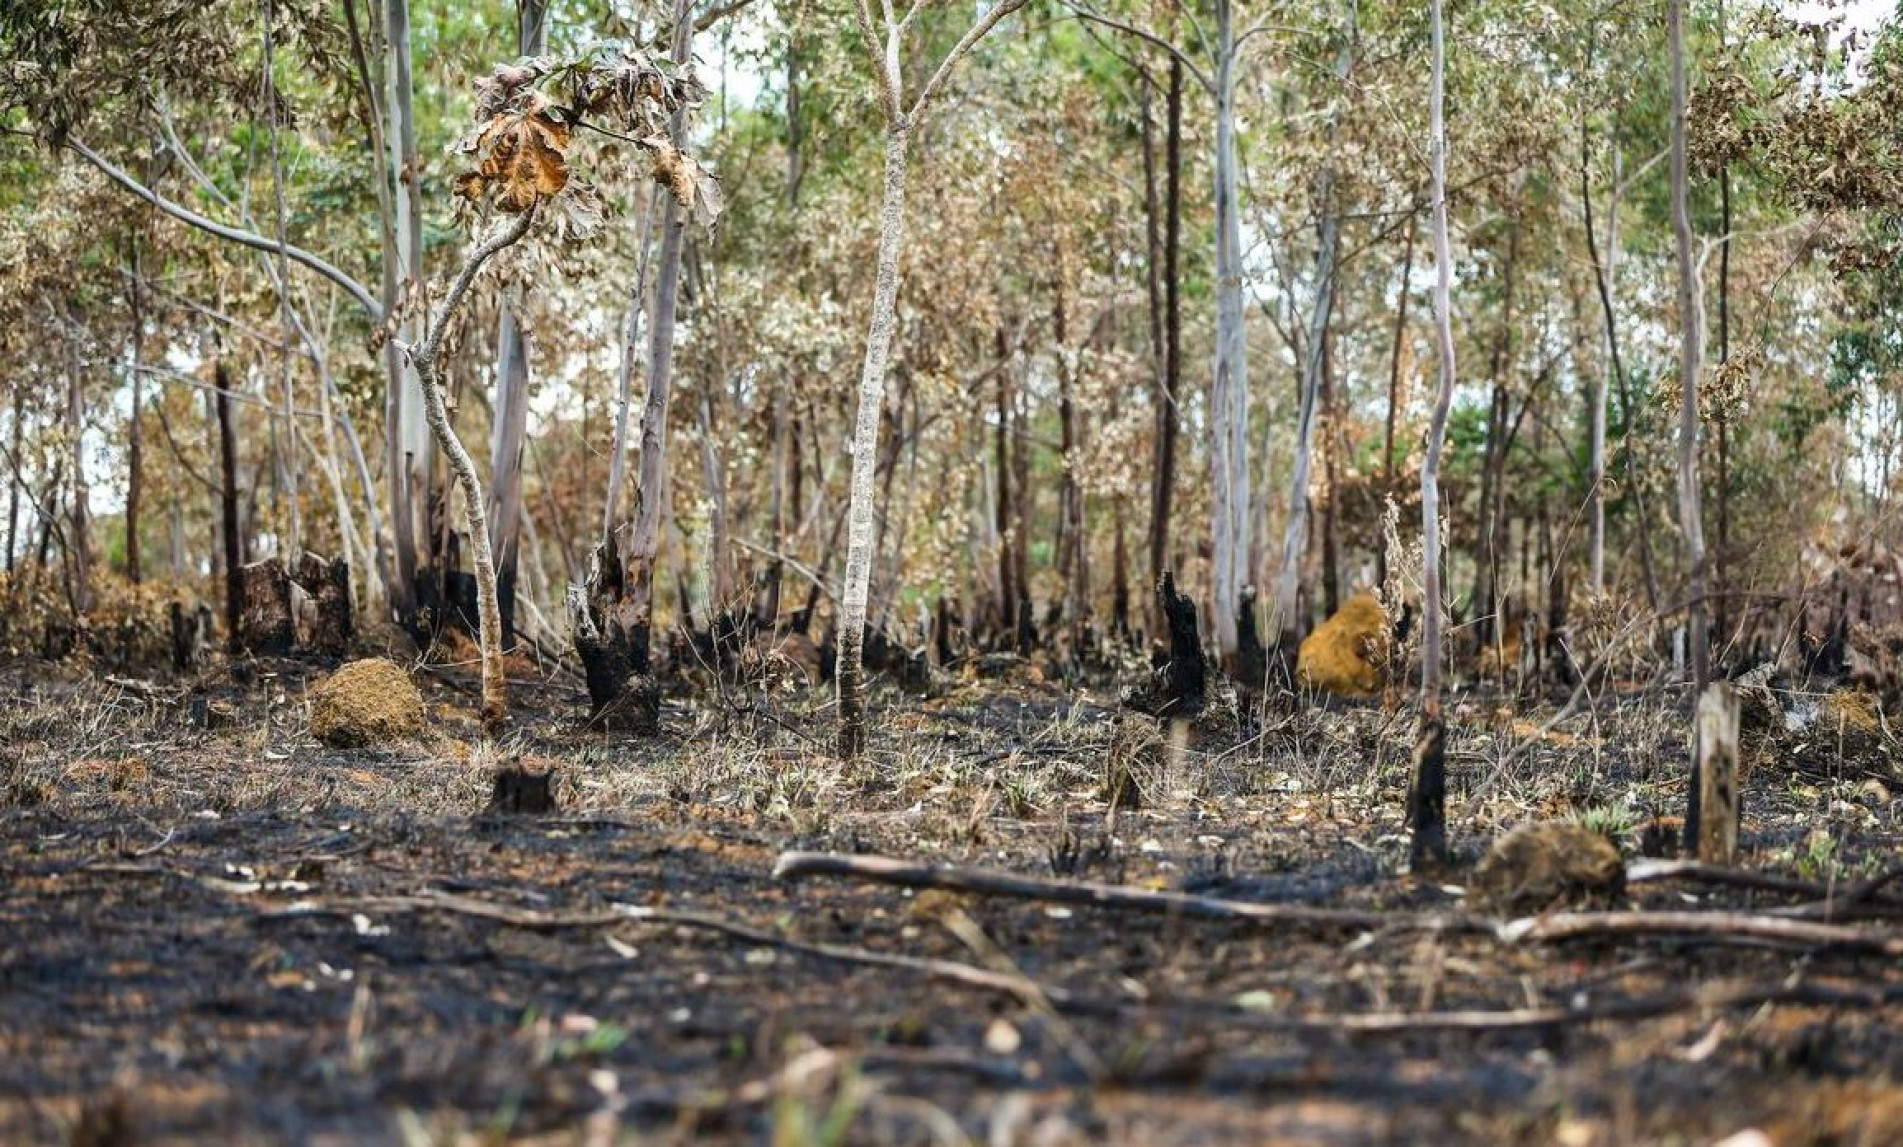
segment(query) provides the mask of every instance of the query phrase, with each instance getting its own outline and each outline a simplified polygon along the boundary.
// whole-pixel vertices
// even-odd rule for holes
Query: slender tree
[[[1455,353],[1451,320],[1451,267],[1446,176],[1445,71],[1445,26],[1443,0],[1430,0],[1431,45],[1430,136],[1432,175],[1432,237],[1435,260],[1434,306],[1439,367],[1439,387],[1430,425],[1421,482],[1424,569],[1423,573],[1422,688],[1408,808],[1411,858],[1417,867],[1444,859],[1447,852],[1445,824],[1445,728],[1441,700],[1443,652],[1442,579],[1443,551],[1439,519],[1440,467],[1456,374]]]
[[[1680,383],[1678,433],[1678,474],[1680,521],[1689,572],[1687,615],[1694,697],[1701,697],[1710,678],[1705,556],[1698,468],[1699,431],[1698,394],[1702,348],[1702,306],[1690,217],[1686,119],[1687,96],[1684,0],[1668,0],[1668,37],[1671,66],[1671,204],[1678,263],[1678,308],[1680,324]],[[1686,849],[1696,849],[1700,808],[1699,750],[1694,743],[1685,830]]]
[[[840,609],[836,676],[839,706],[839,753],[849,760],[862,755],[866,737],[863,651],[874,539],[874,491],[876,458],[887,365],[894,331],[900,259],[904,236],[908,151],[913,133],[956,64],[1003,19],[1024,5],[1025,0],[999,0],[965,32],[932,72],[915,99],[906,103],[902,62],[905,34],[923,5],[913,4],[901,18],[887,4],[877,27],[868,0],[857,0],[856,13],[863,44],[872,61],[885,125],[884,175],[875,287],[853,431],[847,562]]]
[[[501,618],[483,487],[471,457],[451,426],[440,359],[444,334],[482,267],[503,249],[521,240],[533,223],[538,204],[533,200],[473,250],[433,313],[420,343],[405,347],[406,357],[421,381],[427,421],[463,493],[478,594],[478,639],[481,653],[482,719],[490,733],[497,732],[507,717],[507,690],[502,657]]]

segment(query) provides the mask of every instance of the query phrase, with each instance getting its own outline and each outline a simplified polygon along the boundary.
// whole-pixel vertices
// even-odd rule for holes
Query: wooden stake
[[[1697,709],[1694,747],[1697,763],[1695,776],[1700,787],[1700,820],[1696,842],[1697,858],[1706,862],[1730,865],[1736,861],[1740,806],[1738,784],[1740,702],[1730,683],[1721,681],[1711,685],[1700,698]]]

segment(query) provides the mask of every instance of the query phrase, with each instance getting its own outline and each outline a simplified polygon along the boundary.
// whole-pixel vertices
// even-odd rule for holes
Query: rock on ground
[[[403,669],[387,659],[374,658],[351,662],[310,690],[311,732],[326,743],[342,748],[366,747],[421,734],[427,725],[422,696]]]

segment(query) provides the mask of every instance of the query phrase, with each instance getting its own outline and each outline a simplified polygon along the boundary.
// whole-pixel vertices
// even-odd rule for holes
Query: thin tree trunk
[[[1430,0],[1432,55],[1430,119],[1435,270],[1434,305],[1440,376],[1421,479],[1424,563],[1421,718],[1416,740],[1408,808],[1411,837],[1410,854],[1417,867],[1446,857],[1445,810],[1445,728],[1441,704],[1443,639],[1442,630],[1442,547],[1439,518],[1439,471],[1454,386],[1456,366],[1450,314],[1452,278],[1446,183],[1445,58],[1443,0]]]
[[[619,363],[616,410],[614,420],[600,546],[606,550],[617,524],[621,521],[620,512],[628,452],[629,414],[632,407],[632,388],[640,347],[641,322],[646,310],[648,274],[653,232],[663,208],[657,197],[660,193],[658,186],[650,182],[646,190],[646,208],[642,213],[642,228],[638,242],[639,258],[635,279],[630,291],[628,309],[623,325],[623,338]]]
[[[1596,241],[1593,234],[1588,155],[1589,137],[1585,118],[1582,114],[1581,128],[1582,166],[1582,194],[1588,241],[1596,278],[1605,301],[1607,326],[1605,370],[1595,378],[1591,396],[1591,433],[1587,494],[1591,527],[1589,554],[1589,591],[1595,599],[1605,593],[1605,500],[1604,496],[1608,400],[1618,351],[1611,316],[1610,293],[1617,248],[1616,217],[1620,168],[1616,131],[1609,133],[1613,139],[1614,167],[1613,186],[1608,205],[1608,235],[1605,269],[1601,272]]]
[[[422,385],[426,418],[452,473],[461,488],[477,586],[478,612],[478,640],[482,664],[482,719],[486,730],[493,736],[507,719],[507,690],[503,661],[501,619],[484,492],[473,461],[451,426],[439,356],[445,331],[479,270],[496,253],[520,240],[528,232],[536,212],[531,206],[478,246],[472,253],[442,299],[421,343],[408,349],[408,357]]]
[[[770,633],[779,621],[790,515],[799,513],[796,495],[789,507],[788,485],[791,480],[797,489],[797,426],[792,413],[792,380],[782,377],[775,381],[771,402],[771,444],[770,507],[773,555],[769,560],[755,610],[756,622]],[[788,211],[797,217],[805,166],[803,122],[801,108],[801,43],[796,29],[789,34],[786,63],[787,172],[786,197]]]
[[[1175,477],[1181,384],[1181,302],[1179,260],[1181,250],[1183,103],[1185,71],[1182,61],[1172,56],[1169,67],[1165,144],[1165,194],[1163,247],[1164,339],[1163,363],[1157,400],[1156,455],[1152,492],[1150,548],[1151,585],[1158,584],[1170,566],[1169,541]],[[1165,619],[1157,604],[1156,625],[1158,634],[1165,632]]]
[[[671,196],[662,197],[661,236],[652,316],[650,321],[647,386],[642,419],[635,513],[627,557],[626,584],[633,673],[645,676],[650,672],[654,574],[668,505],[666,483],[668,412],[671,398],[676,318],[679,298],[685,222],[678,202]],[[675,61],[684,65],[688,57],[692,27],[686,0],[676,0]],[[684,138],[685,107],[676,109],[670,127],[672,139]]]
[[[18,563],[18,538],[21,500],[26,476],[19,469],[22,449],[25,414],[24,406],[26,387],[16,384],[13,394],[10,461],[12,470],[9,491],[6,568],[10,575],[16,571]]]
[[[1299,614],[1302,557],[1308,538],[1309,496],[1318,408],[1325,370],[1325,342],[1333,307],[1341,225],[1334,204],[1335,171],[1333,156],[1343,103],[1337,100],[1327,128],[1324,147],[1328,157],[1316,181],[1316,208],[1320,221],[1314,273],[1314,301],[1309,317],[1302,373],[1294,462],[1291,476],[1289,517],[1284,532],[1282,562],[1276,589],[1273,623],[1278,640],[1286,652],[1294,647],[1306,628]],[[1344,87],[1352,75],[1356,33],[1351,5],[1347,33],[1336,62],[1336,77]],[[1240,276],[1239,260],[1231,269]]]
[[[871,564],[874,556],[874,497],[876,454],[886,371],[894,329],[900,253],[903,245],[908,146],[913,123],[961,57],[1004,18],[1022,6],[1023,0],[1002,0],[987,10],[944,57],[908,110],[902,99],[901,46],[906,20],[888,17],[882,52],[868,0],[859,0],[856,17],[872,55],[886,117],[886,143],[877,274],[852,440],[852,470],[845,583],[839,604],[839,642],[836,667],[840,722],[838,750],[842,758],[855,759],[863,753],[866,737],[863,652]]]
[[[1630,439],[1634,405],[1620,355],[1613,296],[1617,249],[1616,211],[1622,155],[1614,132],[1614,184],[1609,211],[1607,259],[1601,261],[1593,221],[1585,127],[1582,122],[1581,182],[1587,245],[1606,327],[1609,373],[1619,392],[1625,426],[1623,447],[1625,455],[1627,480],[1634,502],[1638,540],[1648,608],[1658,610],[1658,585],[1650,542],[1650,526]],[[1603,576],[1603,486],[1604,461],[1601,441],[1600,479],[1594,486],[1602,502],[1598,509],[1600,568]],[[1598,418],[1602,431],[1605,422],[1603,394]]]
[[[703,478],[710,505],[708,562],[712,583],[709,616],[717,626],[722,615],[738,613],[732,568],[725,465],[719,443],[719,424],[712,382],[703,388],[698,412],[701,432]]]
[[[386,482],[391,536],[373,526],[378,554],[378,572],[389,607],[399,621],[407,625],[414,615],[414,539],[406,486],[402,478],[401,424],[403,415],[404,365],[394,341],[385,339],[382,356],[385,379],[386,440],[385,445]],[[356,0],[343,0],[356,74],[364,96],[364,119],[375,178],[380,250],[379,302],[385,316],[394,312],[400,294],[401,266],[396,237],[397,226],[391,156],[384,138],[384,117],[356,9]],[[366,487],[363,494],[374,503],[375,493],[369,486],[361,445],[352,430],[352,444]]]
[[[863,753],[866,736],[863,655],[865,620],[872,552],[874,473],[885,377],[895,321],[899,258],[903,244],[909,127],[902,118],[887,128],[877,276],[852,444],[851,511],[849,517],[846,575],[840,611],[837,685],[840,714],[839,755],[853,760]]]
[[[132,246],[128,300],[130,315],[129,365],[131,404],[128,431],[128,473],[125,509],[125,557],[127,577],[135,585],[141,583],[143,573],[139,534],[143,496],[143,357],[144,313],[137,243]]]
[[[1503,265],[1502,310],[1490,368],[1492,389],[1484,454],[1475,551],[1475,633],[1482,648],[1492,647],[1498,657],[1502,601],[1499,554],[1507,524],[1505,469],[1509,449],[1508,430],[1513,402],[1510,384],[1515,276],[1517,269],[1520,233],[1517,220],[1509,223],[1508,247]]]
[[[68,384],[66,418],[70,454],[72,501],[67,549],[70,561],[71,603],[77,620],[90,612],[92,606],[89,492],[84,467],[85,400],[83,383],[84,377],[78,345],[79,327],[76,317],[69,310],[68,357]]]
[[[1249,400],[1239,195],[1239,163],[1236,122],[1237,60],[1234,0],[1216,0],[1217,43],[1215,180],[1216,278],[1216,341],[1210,424],[1213,477],[1214,632],[1223,664],[1233,670],[1239,647],[1239,623],[1243,589],[1249,582],[1250,535]]]
[[[501,639],[506,647],[513,645],[519,533],[522,515],[524,445],[529,401],[529,346],[518,317],[520,287],[506,288],[499,321],[496,370],[497,386],[492,409],[489,506],[490,546],[497,556],[499,605],[502,622]]]
[[[1069,342],[1069,327],[1065,281],[1065,258],[1062,249],[1054,252],[1055,277],[1053,307],[1053,334],[1057,357],[1056,370],[1059,386],[1060,458],[1061,472],[1058,514],[1061,544],[1057,547],[1058,567],[1062,583],[1062,614],[1071,636],[1073,656],[1080,651],[1090,607],[1084,492],[1079,479],[1083,449],[1081,420],[1074,394],[1073,350]]]
[[[1686,114],[1687,107],[1686,52],[1684,37],[1684,0],[1668,0],[1668,37],[1671,59],[1671,198],[1679,277],[1678,302],[1681,332],[1678,473],[1681,524],[1690,576],[1687,604],[1693,696],[1702,697],[1710,676],[1707,624],[1706,575],[1698,465],[1698,389],[1702,351],[1700,286],[1697,277],[1689,204]],[[1700,807],[1699,751],[1694,743],[1685,830],[1686,849],[1696,848]]]
[[[1386,416],[1383,443],[1383,474],[1382,485],[1385,496],[1391,498],[1398,495],[1395,478],[1396,462],[1394,448],[1400,399],[1400,388],[1403,354],[1407,337],[1407,323],[1416,235],[1418,228],[1418,212],[1411,210],[1399,285],[1391,357]],[[1388,571],[1386,546],[1378,541],[1375,547],[1376,559],[1376,585],[1386,586]]]
[[[1730,520],[1730,443],[1728,410],[1714,410],[1717,436],[1717,540],[1713,557],[1714,565],[1715,631],[1721,644],[1730,632],[1730,602],[1728,573]],[[1720,235],[1718,297],[1718,361],[1721,368],[1730,361],[1730,280],[1732,209],[1731,184],[1729,165],[1721,162],[1719,169],[1720,197]],[[1726,35],[1726,5],[1720,0],[1718,7],[1719,33],[1722,46]],[[1879,488],[1879,499],[1888,491],[1887,472]],[[1888,453],[1886,445],[1883,456],[1887,471]]]
[[[1017,605],[1020,595],[1016,580],[1018,566],[1014,547],[1023,540],[1015,537],[1011,520],[1013,469],[1011,462],[1011,421],[1015,403],[1009,358],[1011,353],[1006,333],[1001,325],[996,334],[997,353],[999,357],[996,392],[997,425],[995,439],[997,494],[995,509],[995,528],[998,536],[999,596],[997,613],[1000,638],[1007,638],[1017,631]]]
[[[1335,327],[1331,323],[1324,331],[1321,402],[1321,417],[1328,428],[1324,443],[1324,480],[1330,494],[1323,508],[1322,535],[1323,563],[1322,574],[1323,616],[1333,616],[1340,607],[1341,587],[1341,563],[1339,533],[1340,504],[1339,459],[1342,449],[1341,422],[1335,394],[1333,351],[1335,340]]]
[[[409,0],[385,0],[386,64],[385,68],[386,166],[392,186],[392,247],[395,281],[389,285],[394,303],[419,290],[422,276],[422,219],[419,163],[413,96]],[[430,505],[435,498],[430,479],[432,467],[420,382],[392,347],[385,353],[390,390],[387,400],[387,481],[392,485],[392,515],[396,539],[398,573],[402,583],[400,602],[407,603],[412,622],[418,576],[417,543],[430,535]],[[407,343],[414,335],[414,323],[400,318],[396,325],[396,340]]]
[[[243,605],[242,550],[238,504],[236,440],[231,400],[231,381],[227,364],[221,358],[214,366],[215,410],[218,428],[221,479],[220,494],[220,513],[223,549],[223,569],[225,584],[225,617],[228,648],[235,653],[240,647],[240,625]]]
[[[519,534],[522,517],[523,460],[530,386],[529,349],[520,313],[520,289],[506,290],[501,303],[498,336],[496,393],[493,408],[490,460],[490,502],[491,547],[497,555],[502,637],[505,648],[514,644]],[[538,56],[546,49],[546,0],[517,0],[518,49],[522,56]]]
[[[277,291],[280,317],[279,377],[283,406],[283,444],[280,458],[287,510],[285,543],[279,547],[287,569],[294,568],[302,551],[302,525],[300,503],[300,465],[297,447],[296,416],[291,347],[292,324],[288,256],[283,249],[287,239],[287,219],[275,73],[274,28],[276,6],[273,0],[265,0],[263,19],[263,65],[274,206],[274,229],[278,247]]]

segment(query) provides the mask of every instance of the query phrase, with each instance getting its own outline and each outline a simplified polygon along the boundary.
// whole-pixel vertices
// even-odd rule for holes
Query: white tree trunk
[[[634,284],[630,290],[628,310],[624,321],[617,390],[617,402],[611,442],[610,463],[600,544],[605,551],[617,523],[626,467],[633,378],[640,358],[639,345],[642,319],[646,305],[646,284],[655,221],[661,210],[657,187],[650,182],[646,191],[646,208],[642,213],[643,223],[638,244],[640,255]]]
[[[839,752],[846,758],[855,758],[864,750],[865,732],[863,649],[874,537],[875,469],[886,372],[894,329],[900,258],[904,235],[909,126],[902,120],[887,129],[876,285],[864,359],[853,436],[847,561],[840,609],[836,680],[841,723]]]
[[[1211,413],[1213,504],[1213,626],[1221,659],[1229,663],[1238,651],[1238,620],[1242,591],[1249,582],[1250,535],[1249,402],[1244,294],[1239,211],[1239,164],[1236,133],[1236,47],[1232,0],[1217,0],[1217,36],[1215,191],[1217,326]]]
[[[1440,715],[1443,649],[1442,584],[1443,551],[1439,519],[1439,471],[1457,368],[1451,326],[1451,261],[1446,184],[1445,65],[1443,0],[1432,0],[1432,88],[1430,104],[1433,216],[1432,233],[1435,256],[1434,305],[1440,380],[1431,420],[1421,483],[1423,538],[1424,542],[1422,712],[1437,719]]]
[[[1432,0],[1430,8],[1432,59],[1430,118],[1435,275],[1434,304],[1440,376],[1421,479],[1424,563],[1423,592],[1422,694],[1408,799],[1407,820],[1411,830],[1410,853],[1415,868],[1444,860],[1447,854],[1445,830],[1445,730],[1441,702],[1443,646],[1442,627],[1442,547],[1439,524],[1439,471],[1456,372],[1451,323],[1451,265],[1446,182],[1445,82],[1444,12],[1442,0]]]
[[[1702,696],[1710,679],[1705,557],[1698,461],[1699,441],[1698,392],[1702,352],[1702,294],[1693,249],[1693,236],[1689,211],[1689,180],[1687,150],[1687,90],[1684,32],[1684,0],[1668,0],[1668,28],[1671,62],[1671,203],[1678,262],[1678,306],[1681,329],[1678,470],[1680,519],[1689,570],[1688,602],[1689,658],[1695,696]],[[1696,849],[1701,832],[1702,800],[1702,752],[1694,729],[1685,831],[1686,848]]]
[[[412,75],[409,0],[385,0],[386,61],[385,65],[384,132],[393,194],[398,304],[418,290],[421,281],[422,217]],[[400,369],[401,359],[390,359],[392,393],[387,400],[389,481],[393,488],[392,511],[406,516],[397,530],[398,562],[405,600],[413,599],[417,546],[428,533],[427,512],[429,441],[420,380],[414,370]],[[395,332],[397,339],[407,344],[415,335],[415,323],[400,317]]]
[[[1288,633],[1299,637],[1303,628],[1298,617],[1301,558],[1306,545],[1314,435],[1324,363],[1324,349],[1333,300],[1339,248],[1339,218],[1334,205],[1334,147],[1339,128],[1341,103],[1337,103],[1326,132],[1327,163],[1317,180],[1316,199],[1320,222],[1315,268],[1314,301],[1308,324],[1295,457],[1290,490],[1290,515],[1284,532],[1282,564],[1278,573],[1271,633],[1278,638]],[[1356,40],[1355,13],[1351,3],[1346,38],[1336,63],[1336,78],[1345,86],[1350,77]]]
[[[677,200],[672,195],[661,195],[661,233],[649,343],[647,387],[642,416],[634,521],[630,536],[625,579],[629,598],[624,614],[631,637],[634,671],[644,675],[649,672],[653,606],[653,578],[672,492],[667,481],[667,434],[673,375],[672,369],[686,219]],[[691,59],[692,10],[688,0],[676,0],[673,61],[684,67]],[[670,139],[685,140],[686,108],[681,105],[670,117]]]
[[[1684,31],[1684,0],[1669,0],[1668,27],[1672,65],[1671,197],[1679,276],[1678,305],[1681,328],[1678,469],[1680,516],[1690,576],[1689,618],[1693,680],[1696,693],[1702,694],[1710,675],[1707,631],[1708,607],[1704,600],[1705,558],[1698,460],[1699,442],[1698,392],[1702,352],[1702,299],[1690,220],[1686,128],[1686,77]]]

